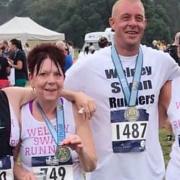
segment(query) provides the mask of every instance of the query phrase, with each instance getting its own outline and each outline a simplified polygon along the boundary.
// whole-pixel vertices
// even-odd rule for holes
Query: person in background
[[[152,43],[152,48],[159,50],[158,40],[157,42],[157,40],[153,40]]]
[[[65,172],[62,176],[66,179],[80,180],[84,178],[82,169],[85,171],[92,171],[96,166],[96,157],[89,123],[90,121],[83,115],[78,113],[77,109],[64,99],[59,97],[62,93],[64,78],[64,57],[65,59],[64,51],[59,49],[55,45],[49,44],[41,44],[33,49],[29,54],[28,59],[28,64],[30,75],[29,74],[30,83],[35,92],[36,98],[24,105],[21,110],[21,132],[20,155],[21,165],[16,164],[14,173],[17,179],[21,179],[22,175],[17,168],[22,165],[29,175],[29,179],[33,179],[43,172],[42,169],[45,165],[46,171],[44,174],[48,180],[51,176],[55,169],[58,178],[61,178],[62,174],[58,174],[59,168],[63,168]],[[38,134],[38,132],[41,128],[42,132]],[[31,132],[35,132],[32,135]],[[46,143],[43,143],[45,139]]]
[[[29,43],[27,41],[24,46],[24,51],[26,55],[26,57],[27,57],[31,49]]]
[[[58,41],[57,40],[56,45],[61,51],[62,49],[65,55],[65,61],[64,70],[66,71],[72,66],[73,62],[72,56],[68,53],[68,49],[66,48],[68,48],[64,42],[62,41]]]
[[[99,48],[103,48],[108,46],[109,44],[108,39],[105,37],[101,37],[98,41]]]
[[[170,154],[170,159],[167,166],[166,173],[166,180],[179,180],[180,174],[180,92],[179,90],[180,76],[172,81],[167,82],[162,89],[161,92],[159,103],[159,117],[161,126],[168,123],[171,126],[174,137],[175,137]]]
[[[18,120],[19,116],[20,106],[24,103],[29,99],[33,97],[32,91],[33,90],[29,89],[24,90],[24,88],[20,88],[12,87],[11,88],[7,88],[3,89],[0,90],[0,143],[1,141],[0,150],[0,164],[1,162],[0,171],[0,179],[5,180],[5,179],[9,179],[13,180],[13,151],[14,147],[18,144],[19,140],[20,133],[19,126],[19,122]]]
[[[167,48],[166,51],[167,52],[171,55],[178,64],[180,67],[180,32],[177,32],[175,36],[174,43]]]
[[[0,89],[3,88],[10,86],[10,82],[8,78],[9,74],[10,74],[11,68],[6,58],[2,56],[0,56]]]
[[[74,50],[73,43],[71,41],[67,41],[67,43],[66,43],[68,47],[69,51],[69,53],[71,56],[74,61],[75,55],[74,54]]]
[[[1,46],[2,50],[2,56],[5,58],[9,57],[9,48],[8,41],[4,40],[2,42],[2,48]]]
[[[28,77],[27,64],[26,60],[26,56],[23,50],[22,51],[22,46],[20,41],[16,39],[11,39],[9,45],[11,53],[12,53],[12,57],[8,57],[8,61],[11,67],[15,69],[15,86],[19,86],[24,87],[26,84]]]
[[[98,161],[96,170],[87,174],[87,180],[163,180],[165,173],[165,168],[163,156],[159,140],[158,100],[160,91],[167,80],[171,80],[180,75],[180,68],[168,54],[140,44],[141,43],[147,22],[143,3],[139,0],[117,0],[113,6],[112,10],[112,14],[109,20],[111,28],[114,30],[114,41],[111,47],[103,48],[92,55],[86,57],[86,61],[79,61],[66,73],[65,88],[82,91],[91,96],[96,100],[97,109],[90,121],[93,133]]]

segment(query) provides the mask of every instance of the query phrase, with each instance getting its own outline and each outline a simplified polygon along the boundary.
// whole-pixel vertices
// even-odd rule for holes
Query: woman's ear
[[[35,88],[34,85],[33,76],[30,72],[29,74],[29,82],[30,86],[34,89]]]

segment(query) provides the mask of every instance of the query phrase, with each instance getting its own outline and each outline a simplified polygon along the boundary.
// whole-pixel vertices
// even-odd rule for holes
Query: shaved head
[[[114,41],[118,50],[118,52],[125,56],[128,55],[133,55],[137,54],[142,38],[143,37],[147,22],[145,16],[145,12],[143,4],[140,0],[117,0],[113,6],[112,11],[112,15],[109,19],[109,22],[111,27],[114,31],[115,32],[114,37]]]
[[[117,14],[119,5],[120,5],[124,2],[128,2],[133,4],[134,3],[138,3],[136,2],[140,3],[144,12],[144,16],[145,16],[145,12],[143,4],[141,1],[142,0],[117,0],[113,6],[112,9],[112,17],[115,17]]]

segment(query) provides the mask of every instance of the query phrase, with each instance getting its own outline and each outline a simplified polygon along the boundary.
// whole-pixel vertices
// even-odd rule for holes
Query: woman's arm
[[[14,163],[14,168],[13,169],[14,175],[16,180],[36,180],[36,178],[33,173],[29,171],[22,167],[22,165],[17,162]]]
[[[14,61],[12,59],[8,58],[8,62],[10,66],[16,69],[21,70],[23,68],[23,64],[22,60],[17,60],[17,64],[14,64]]]
[[[94,100],[89,96],[88,96],[84,93],[83,92],[79,92],[68,90],[63,89],[61,93],[61,96],[74,103],[75,103],[79,113],[82,114],[80,113],[85,113],[86,118],[89,119],[91,118],[96,109],[96,106]]]
[[[19,116],[19,111],[21,106],[27,102],[35,98],[35,94],[32,88],[28,87],[24,88],[25,87],[10,87],[2,89],[4,90],[7,95],[9,101],[12,106],[18,118]],[[94,100],[90,97],[81,92],[77,92],[68,90],[63,90],[61,94],[61,96],[75,103],[77,107],[79,110],[81,109],[80,113],[85,113],[86,118],[90,118],[95,111],[96,106],[95,105]]]
[[[77,152],[79,156],[80,162],[84,170],[87,172],[93,171],[96,167],[97,160],[94,143],[93,142],[93,138],[89,123],[90,123],[89,119],[86,119],[86,116],[83,114],[79,114],[76,107],[74,105],[73,107],[75,120],[76,128],[76,134],[78,135],[72,135],[65,139],[62,143],[62,145],[66,145],[70,147]]]

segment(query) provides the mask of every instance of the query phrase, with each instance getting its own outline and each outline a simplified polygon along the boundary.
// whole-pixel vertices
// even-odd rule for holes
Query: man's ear
[[[109,19],[109,24],[112,30],[114,31],[114,26],[115,22],[114,24],[114,19],[115,18],[111,17]]]

